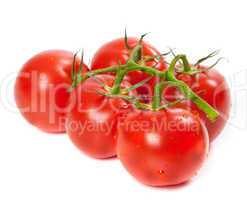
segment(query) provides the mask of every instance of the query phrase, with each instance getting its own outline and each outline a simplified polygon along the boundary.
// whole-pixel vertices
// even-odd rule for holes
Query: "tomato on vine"
[[[208,152],[208,145],[209,143],[206,129],[198,117],[197,117],[188,111],[183,109],[172,108],[155,112],[151,111],[142,111],[129,113],[123,122],[119,126],[120,132],[118,138],[117,149],[118,157],[124,166],[132,176],[144,184],[154,186],[164,186],[180,184],[187,181],[197,173],[206,157]]]
[[[111,66],[116,66],[120,64],[125,64],[129,60],[134,49],[140,41],[140,39],[132,37],[126,38],[121,38],[113,40],[105,44],[99,48],[92,59],[91,68],[92,70],[99,69]],[[150,44],[146,42],[141,40],[142,47],[141,51],[142,57],[137,63],[146,65],[162,71],[167,68],[166,64],[160,52],[154,47]],[[127,80],[132,84],[136,84],[150,76],[150,75],[144,72],[136,70],[136,71],[129,72],[127,76]],[[142,95],[145,95],[149,93],[154,86],[155,82],[155,78],[152,78],[147,84],[140,87],[136,90]]]
[[[113,85],[115,80],[114,76],[108,75],[98,75],[88,79],[72,91],[71,99],[74,103],[75,106],[73,108],[68,114],[67,123],[67,132],[72,142],[83,152],[92,157],[101,159],[116,156],[116,141],[118,132],[117,125],[118,120],[122,117],[129,108],[129,103],[124,100],[120,98],[109,98],[101,93],[109,93],[109,88]],[[127,81],[122,81],[121,87],[126,88],[131,86]]]
[[[210,141],[212,141],[220,134],[226,123],[229,117],[230,105],[230,92],[227,84],[225,79],[217,70],[213,69],[206,69],[208,67],[198,66],[198,70],[202,70],[203,71],[198,73],[191,75],[180,73],[176,74],[177,79],[184,81],[193,91],[219,112],[218,118],[214,121],[209,120],[205,113],[200,110],[192,101],[188,100],[181,102],[179,106],[188,110],[189,110],[195,114],[199,115],[205,124],[208,130]],[[164,95],[165,99],[169,101],[173,101],[179,98],[184,98],[178,88],[171,87],[167,87],[164,91]]]
[[[71,77],[72,65],[74,61],[75,68],[79,69],[81,64],[81,72],[83,73],[87,71],[87,66],[81,62],[80,58],[75,58],[72,52],[60,50],[48,50],[50,51],[45,51],[38,54],[33,57],[25,63],[18,75],[15,84],[15,101],[22,114],[26,120],[43,131],[53,133],[61,133],[65,132],[65,125],[64,127],[65,116],[70,104],[69,99],[70,94],[68,90],[71,86],[72,82]]]

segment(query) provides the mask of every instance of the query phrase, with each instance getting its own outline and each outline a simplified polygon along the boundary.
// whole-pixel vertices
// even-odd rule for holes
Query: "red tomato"
[[[207,102],[218,111],[220,115],[219,115],[218,119],[214,122],[210,121],[207,117],[205,113],[200,110],[195,104],[190,101],[185,101],[178,106],[191,110],[194,114],[198,114],[205,124],[208,130],[210,141],[213,141],[217,137],[224,127],[229,117],[230,105],[230,92],[225,79],[219,72],[214,69],[210,69],[209,71],[197,74],[196,77],[194,74],[193,76],[181,74],[176,74],[177,78],[187,83],[195,93],[199,95],[203,99]],[[170,100],[175,100],[178,96],[182,97],[183,96],[179,91],[179,90],[173,87],[169,87],[164,91],[165,99]],[[205,67],[200,67],[201,69],[205,69]]]
[[[106,92],[99,83],[100,80],[103,83],[108,86],[112,86],[114,82],[114,77],[110,75],[96,75],[97,80],[93,77],[88,79],[82,84],[77,87],[72,93],[71,97],[71,101],[75,101],[75,105],[72,110],[68,114],[67,127],[67,131],[70,138],[73,143],[82,151],[92,157],[101,159],[106,158],[112,157],[116,155],[116,139],[118,131],[117,127],[117,123],[119,119],[125,112],[128,108],[128,103],[121,99],[117,98],[111,98],[101,95],[97,91]],[[123,87],[128,85],[126,81],[122,83]]]
[[[129,58],[130,55],[128,50],[125,45],[124,38],[120,38],[109,42],[100,47],[94,56],[92,60],[91,66],[92,70],[111,66],[115,66],[119,64],[119,61],[121,64],[125,64]],[[149,75],[143,72],[139,71],[133,71],[128,74],[128,80],[131,84],[135,84],[149,77]],[[146,56],[151,56],[160,55],[160,53],[154,47],[147,43],[143,41],[143,55]],[[155,83],[155,79],[151,79],[148,84],[138,88],[137,90],[140,94],[144,94],[152,93],[152,89]],[[145,64],[148,66],[153,66],[157,69],[160,70],[164,70],[166,69],[166,65],[163,58],[161,58],[158,62],[157,58],[155,61],[150,61]],[[134,48],[137,44],[139,39],[131,37],[129,38],[128,39],[128,43],[130,47],[130,48]]]
[[[133,112],[128,114],[125,120],[119,125],[121,130],[118,137],[117,149],[117,153],[120,160],[129,173],[142,183],[153,186],[164,186],[180,184],[187,181],[197,173],[208,153],[208,137],[206,129],[198,117],[183,109],[171,108],[171,109],[154,112],[150,111]]]
[[[73,53],[71,52],[59,50],[52,50],[48,51],[45,51],[36,55],[26,62],[20,72],[16,80],[15,87],[15,97],[16,103],[25,119],[33,125],[46,132],[57,133],[65,132],[65,114],[67,111],[69,104],[68,100],[70,95],[67,91],[71,84],[71,72],[73,60]],[[78,69],[80,62],[79,58],[76,61],[76,68]],[[84,71],[88,69],[84,64]]]

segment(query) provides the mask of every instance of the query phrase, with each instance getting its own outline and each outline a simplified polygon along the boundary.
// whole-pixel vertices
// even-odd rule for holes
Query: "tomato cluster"
[[[67,51],[53,50],[43,52],[31,58],[22,68],[16,80],[15,89],[16,104],[27,121],[45,132],[54,133],[67,133],[70,139],[81,151],[94,158],[103,159],[117,156],[129,173],[142,183],[153,186],[164,186],[180,184],[189,180],[197,173],[207,156],[209,145],[223,129],[228,118],[230,105],[229,89],[223,76],[214,69],[203,66],[198,62],[195,66],[189,63],[185,55],[175,55],[171,63],[167,63],[160,52],[151,45],[138,38],[129,38],[125,37],[114,40],[105,44],[97,51],[92,60],[90,70],[77,55]]]

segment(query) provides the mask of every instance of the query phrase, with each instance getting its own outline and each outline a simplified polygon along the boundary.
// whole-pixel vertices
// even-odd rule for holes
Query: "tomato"
[[[126,63],[129,58],[130,54],[129,50],[127,49],[125,45],[124,38],[120,38],[109,42],[100,47],[94,56],[92,60],[91,66],[92,70],[97,69],[113,66],[119,65],[119,63],[124,64]],[[149,77],[149,75],[143,72],[139,71],[133,71],[128,73],[128,80],[131,84],[135,84]],[[160,53],[151,45],[143,41],[143,46],[142,53],[143,51],[143,56],[151,56],[160,55]],[[148,84],[144,85],[137,89],[137,91],[141,94],[145,95],[151,92],[152,94],[152,89],[155,83],[155,77],[148,82]],[[144,63],[148,66],[152,66],[159,70],[164,70],[166,69],[166,65],[163,58],[162,58],[158,61],[156,58],[155,61],[150,61],[146,63]],[[131,37],[128,38],[128,43],[130,47],[130,48],[134,48],[137,44],[139,39]]]
[[[213,107],[219,112],[219,116],[216,121],[213,122],[208,119],[205,113],[200,110],[194,103],[190,101],[186,101],[182,102],[179,106],[186,109],[191,110],[194,114],[198,114],[205,124],[208,130],[210,141],[213,141],[220,133],[224,127],[229,117],[230,107],[230,92],[225,79],[218,71],[214,69],[209,70],[192,76],[191,75],[177,74],[176,77],[181,80],[185,82],[190,86],[192,90]],[[182,97],[183,96],[178,90],[173,87],[168,87],[164,92],[165,99],[170,100],[174,100],[178,97]],[[205,69],[206,67],[200,66],[201,69]]]
[[[124,114],[128,110],[129,104],[123,100],[119,98],[110,98],[103,95],[98,92],[106,92],[106,91],[99,82],[99,81],[108,86],[112,86],[114,82],[114,76],[108,75],[97,75],[99,76],[92,77],[88,79],[82,84],[77,87],[72,93],[71,97],[71,101],[75,101],[75,105],[72,110],[68,113],[67,126],[67,132],[72,142],[83,152],[92,157],[100,159],[112,157],[116,155],[116,140],[118,131],[117,126],[118,121]],[[126,81],[122,82],[123,87],[130,86]]]
[[[131,175],[144,184],[154,186],[164,186],[180,184],[187,181],[196,174],[206,157],[208,152],[208,136],[205,128],[198,117],[183,109],[175,108],[171,108],[169,109],[155,112],[151,111],[147,111],[133,112],[128,114],[124,121],[119,124],[120,130],[118,138],[117,149],[118,156],[123,165]]]
[[[26,62],[19,73],[16,80],[15,87],[15,101],[22,114],[26,120],[43,131],[53,133],[60,133],[65,132],[65,117],[69,104],[68,100],[70,95],[67,90],[71,85],[71,72],[73,60],[73,53],[68,51],[56,50],[50,50],[39,53]],[[76,68],[79,69],[80,59],[76,59]],[[84,65],[83,68],[85,72],[88,68]]]

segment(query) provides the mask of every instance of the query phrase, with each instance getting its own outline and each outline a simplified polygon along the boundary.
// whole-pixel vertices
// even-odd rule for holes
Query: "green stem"
[[[114,84],[114,85],[111,92],[113,93],[111,94],[115,94],[119,93],[120,89],[121,83],[125,75],[129,72],[138,70],[141,71],[145,72],[154,76],[157,76],[163,78],[165,77],[165,72],[162,72],[153,68],[147,66],[143,66],[139,65],[133,61],[131,60],[129,60],[127,64],[124,66],[122,66],[118,67],[117,72],[116,78]]]
[[[137,46],[132,50],[129,60],[131,60],[135,62],[137,62],[141,60],[142,56],[142,45],[141,44],[137,44],[139,45],[135,45]]]
[[[136,63],[132,61],[130,61],[126,64],[128,65],[126,71],[127,69],[127,72],[139,70],[140,71],[142,71],[151,75],[159,77],[165,77],[165,71],[160,71],[154,68],[152,68],[148,66],[139,65]]]
[[[160,106],[161,99],[161,95],[166,82],[168,81],[171,84],[178,87],[185,96],[187,98],[194,102],[208,117],[212,121],[216,120],[219,114],[216,110],[205,101],[192,91],[188,85],[182,81],[176,79],[175,74],[175,69],[176,63],[181,59],[186,70],[190,70],[190,66],[187,59],[185,55],[177,55],[172,61],[168,70],[166,71],[160,71],[151,67],[139,65],[132,60],[129,60],[127,64],[118,66],[114,66],[106,68],[95,70],[88,72],[82,77],[81,77],[73,87],[75,87],[83,81],[90,77],[90,76],[109,72],[113,72],[117,73],[117,77],[115,81],[114,86],[111,93],[115,94],[119,93],[121,83],[124,77],[128,72],[135,71],[139,70],[154,76],[161,78],[162,82],[161,83],[156,84],[154,93],[155,93],[152,104],[153,108],[156,109]]]
[[[80,84],[80,83],[84,81],[92,76],[105,73],[111,72],[115,72],[115,73],[121,68],[126,70],[126,73],[133,71],[138,71],[136,70],[142,71],[151,75],[159,77],[165,77],[165,72],[160,71],[156,69],[152,68],[148,66],[143,66],[139,65],[132,61],[129,61],[127,64],[118,66],[113,66],[100,69],[94,70],[88,72],[83,76],[74,84],[73,83],[73,88]]]
[[[197,105],[197,107],[203,111],[211,121],[215,121],[219,115],[219,113],[210,105],[195,93],[191,90],[189,86],[185,83],[183,81],[177,80],[174,74],[176,63],[181,59],[185,65],[184,61],[186,61],[187,60],[185,55],[177,55],[173,60],[171,63],[169,68],[167,72],[166,70],[166,80],[170,82],[170,84],[172,84],[178,87],[185,96],[186,98],[191,100],[191,101]]]
[[[175,56],[171,63],[170,64],[170,65],[167,72],[166,77],[168,79],[174,81],[172,80],[176,80],[175,76],[174,72],[175,74],[175,70],[176,64],[179,60],[182,60],[184,65],[186,65],[187,60],[186,56],[181,54],[182,55],[179,55]]]
[[[189,62],[186,56],[184,54],[181,58],[181,59],[183,62],[184,72],[189,72],[191,69]]]
[[[176,56],[175,56],[171,63],[169,69],[167,69],[171,72],[173,72],[173,76],[174,75],[176,64],[179,60],[182,60],[183,65],[184,69],[184,72],[189,72],[191,69],[190,65],[186,56],[186,55],[181,54]]]
[[[162,93],[164,86],[164,82],[160,82],[156,84],[154,88],[154,95],[152,101],[152,108],[153,110],[157,110],[160,106],[162,97]]]
[[[91,71],[90,71],[86,73],[85,74],[85,75],[77,77],[77,78],[75,81],[74,79],[71,87],[68,91],[70,92],[74,89],[72,88],[76,88],[80,83],[84,82],[84,81],[92,76],[105,73],[112,72],[116,72],[119,67],[120,66],[113,66],[105,68],[104,68]],[[125,65],[121,66],[121,67],[125,67],[123,66]]]
[[[126,70],[124,69],[119,68],[117,72],[114,84],[111,91],[111,94],[119,94],[121,86],[122,80],[123,82],[124,77],[126,74]]]
[[[126,65],[122,65],[120,66],[113,66],[104,68],[91,71],[87,72],[85,76],[85,79],[89,78],[91,74],[92,75],[96,75],[109,72],[117,72],[117,71],[119,67],[123,67]]]

